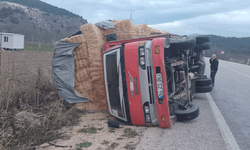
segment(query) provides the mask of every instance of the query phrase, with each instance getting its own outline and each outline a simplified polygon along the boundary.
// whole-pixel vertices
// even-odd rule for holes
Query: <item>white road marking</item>
[[[208,99],[210,105],[213,113],[215,117],[216,121],[218,125],[224,140],[228,150],[240,150],[240,149],[234,137],[225,120],[218,108],[214,101],[209,93],[206,93],[206,95]]]
[[[221,67],[229,70],[244,76],[250,78],[250,76],[243,74],[239,72],[233,70],[229,68],[223,66],[219,66]]]

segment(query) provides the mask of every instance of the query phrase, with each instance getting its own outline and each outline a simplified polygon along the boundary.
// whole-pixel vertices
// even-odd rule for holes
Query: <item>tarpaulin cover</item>
[[[90,101],[84,97],[78,92],[74,89],[74,83],[75,83],[74,79],[75,67],[75,62],[74,64],[75,58],[73,53],[72,55],[73,50],[81,44],[76,43],[72,43],[60,41],[59,41],[54,44],[54,55],[52,59],[53,75],[55,86],[57,90],[59,95],[65,100],[70,103],[86,102]]]
[[[115,28],[115,26],[113,22],[114,21],[109,20],[105,21],[102,21],[94,24],[97,26],[103,29],[110,29]]]

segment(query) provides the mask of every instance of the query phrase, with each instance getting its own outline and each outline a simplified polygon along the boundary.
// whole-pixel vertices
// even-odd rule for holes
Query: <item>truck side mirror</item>
[[[109,43],[109,41],[116,41],[117,40],[117,36],[116,33],[110,33],[112,34],[108,34],[106,35],[106,39]]]

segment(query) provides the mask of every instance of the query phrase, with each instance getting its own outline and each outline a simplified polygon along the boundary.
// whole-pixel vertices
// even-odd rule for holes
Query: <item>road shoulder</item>
[[[137,147],[138,150],[165,149],[175,149],[186,150],[195,149],[212,150],[217,149],[224,150],[226,149],[226,145],[224,141],[219,127],[214,116],[208,100],[207,99],[206,94],[197,94],[194,99],[194,103],[198,104],[200,109],[200,114],[198,118],[194,120],[187,122],[176,122],[171,128],[167,129],[162,129],[158,127],[151,128],[147,128],[144,132],[141,138],[140,142]]]

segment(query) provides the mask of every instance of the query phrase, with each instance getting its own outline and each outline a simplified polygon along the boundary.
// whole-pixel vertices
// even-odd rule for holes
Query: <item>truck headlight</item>
[[[164,90],[163,85],[162,74],[161,73],[157,73],[156,75],[157,89],[158,98],[160,99],[164,98]]]
[[[147,114],[146,117],[146,122],[150,122],[149,123],[151,122],[151,118],[149,114]]]
[[[146,114],[149,114],[150,112],[149,106],[144,106],[144,110]]]
[[[139,50],[140,52],[140,56],[144,56],[145,54],[144,48],[142,46]]]
[[[139,42],[138,47],[138,56],[139,62],[138,62],[141,69],[145,70],[146,68],[146,61],[145,57],[146,53],[145,52],[145,46],[144,48],[145,42]]]
[[[140,57],[140,65],[145,65],[145,58],[144,57]]]

